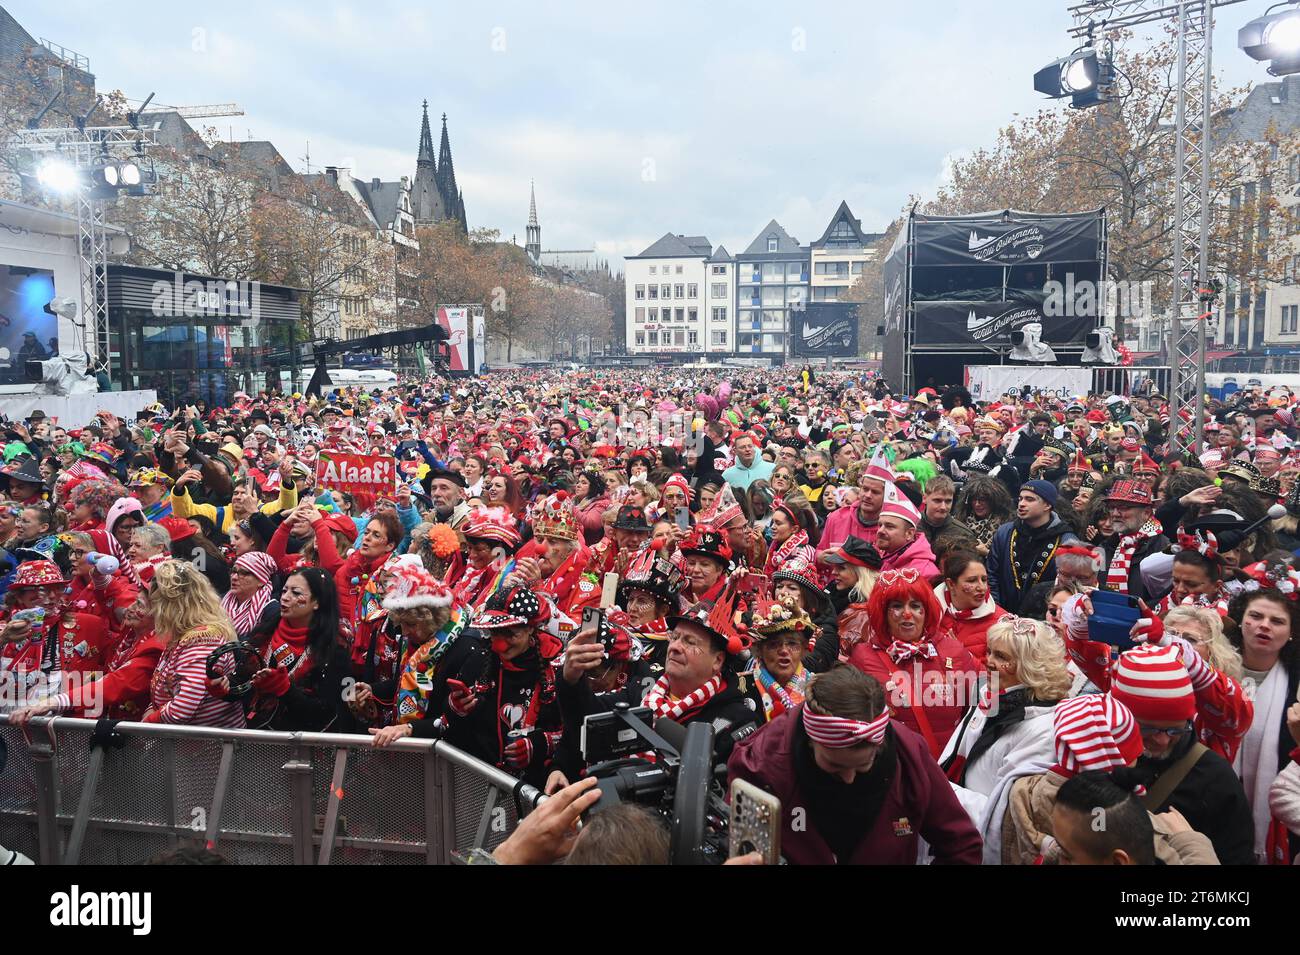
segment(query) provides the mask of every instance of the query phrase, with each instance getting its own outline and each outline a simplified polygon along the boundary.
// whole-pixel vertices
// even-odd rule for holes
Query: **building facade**
[[[791,310],[807,303],[810,284],[810,250],[788,234],[776,220],[771,220],[735,260],[736,282],[736,314],[735,353],[782,360],[787,353]]]
[[[854,218],[846,202],[842,201],[820,238],[810,243],[811,276],[810,300],[814,302],[837,302],[843,299],[851,285],[858,279],[867,263],[877,255],[873,245],[883,238],[883,233],[863,233],[860,221]]]
[[[714,251],[707,237],[678,235],[668,233],[641,253],[626,260],[627,346],[629,353],[702,354],[706,349],[704,314],[707,304],[708,263]]]

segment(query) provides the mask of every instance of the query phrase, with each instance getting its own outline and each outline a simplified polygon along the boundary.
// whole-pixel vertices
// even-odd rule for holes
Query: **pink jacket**
[[[881,571],[909,569],[915,569],[925,580],[932,581],[941,575],[935,561],[935,556],[928,540],[923,534],[918,533],[916,538],[909,544],[900,550],[883,556]]]

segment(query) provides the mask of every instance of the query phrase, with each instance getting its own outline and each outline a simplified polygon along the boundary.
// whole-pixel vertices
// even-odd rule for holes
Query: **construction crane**
[[[214,117],[240,116],[245,115],[245,111],[235,103],[176,107],[175,106],[155,105],[146,110],[142,110],[140,115],[144,116],[153,113],[173,112],[185,119],[190,119]]]

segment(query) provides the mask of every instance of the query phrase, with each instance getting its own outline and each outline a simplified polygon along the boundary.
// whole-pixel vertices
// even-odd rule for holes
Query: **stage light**
[[[1272,75],[1281,76],[1300,72],[1300,11],[1295,6],[1296,0],[1273,6],[1264,15],[1249,22],[1238,31],[1238,45],[1248,56],[1260,61],[1271,61],[1267,71]],[[1290,8],[1278,13],[1271,12],[1282,5]]]
[[[1072,107],[1079,108],[1095,105],[1105,100],[1113,80],[1113,69],[1109,57],[1091,48],[1082,48],[1036,72],[1034,79],[1034,89],[1052,98],[1070,97]]]
[[[36,173],[38,181],[43,187],[57,193],[69,193],[75,190],[79,183],[79,176],[76,168],[65,160],[58,158],[49,158],[40,163]]]
[[[141,172],[139,166],[133,162],[128,161],[119,165],[120,181],[125,186],[135,186],[140,184],[141,180]]]
[[[110,187],[117,187],[119,183],[119,174],[118,169],[115,165],[108,163],[95,169],[93,174],[97,185],[101,183]]]

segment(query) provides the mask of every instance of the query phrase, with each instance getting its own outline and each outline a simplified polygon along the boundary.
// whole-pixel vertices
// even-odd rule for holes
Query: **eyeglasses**
[[[1140,728],[1140,732],[1143,738],[1150,738],[1158,735],[1163,734],[1172,739],[1177,739],[1189,733],[1193,732],[1193,725],[1189,722],[1179,727],[1155,727],[1139,724]]]

